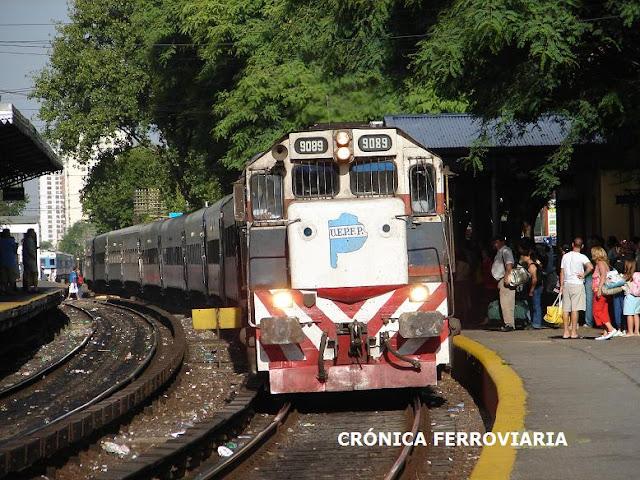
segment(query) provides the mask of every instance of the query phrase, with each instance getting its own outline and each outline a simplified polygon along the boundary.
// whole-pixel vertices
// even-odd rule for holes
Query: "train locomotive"
[[[178,293],[183,296],[200,296],[213,305],[235,308],[242,318],[241,336],[253,370],[267,375],[271,393],[342,391],[423,386],[436,383],[439,367],[450,363],[451,336],[460,330],[460,322],[452,316],[452,240],[446,176],[442,160],[398,129],[366,124],[335,124],[287,134],[268,150],[250,159],[231,194],[207,208],[182,216],[102,234],[87,242],[85,279],[96,292],[118,289],[145,295]]]

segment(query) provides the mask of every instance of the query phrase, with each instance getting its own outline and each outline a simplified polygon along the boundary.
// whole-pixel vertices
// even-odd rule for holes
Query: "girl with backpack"
[[[627,328],[628,326],[627,336],[640,336],[640,272],[636,272],[637,265],[635,259],[629,259],[624,262],[625,268],[623,278],[627,281],[623,307],[623,313],[627,319]]]
[[[527,270],[531,277],[531,281],[524,286],[523,292],[527,296],[527,300],[529,305],[532,322],[532,328],[537,329],[542,329],[542,307],[541,303],[543,288],[542,276],[543,268],[542,264],[538,258],[537,251],[535,248],[530,248],[521,254],[521,263]]]

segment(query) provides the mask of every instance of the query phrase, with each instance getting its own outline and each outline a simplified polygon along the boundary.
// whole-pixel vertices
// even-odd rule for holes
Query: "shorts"
[[[565,284],[563,290],[562,300],[563,312],[586,311],[586,299],[585,286],[582,284]]]
[[[632,295],[628,294],[624,296],[623,311],[623,315],[631,315],[640,314],[640,298]]]

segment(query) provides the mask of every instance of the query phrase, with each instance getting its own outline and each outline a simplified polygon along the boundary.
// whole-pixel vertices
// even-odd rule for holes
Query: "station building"
[[[640,235],[640,161],[635,179],[628,171],[618,171],[606,144],[596,141],[575,145],[574,158],[568,170],[561,173],[559,186],[555,191],[555,198],[541,198],[533,195],[538,186],[532,173],[564,140],[571,124],[566,118],[552,115],[542,118],[537,123],[517,124],[502,124],[498,121],[483,123],[481,119],[468,114],[440,114],[436,115],[385,115],[385,125],[400,128],[445,160],[451,170],[450,182],[457,238],[465,238],[471,228],[476,239],[485,240],[500,232],[506,233],[512,241],[528,233],[527,228],[535,228],[537,217],[540,224],[538,230],[548,234],[555,226],[558,244],[569,242],[573,236],[614,235],[619,239]],[[482,169],[473,170],[464,160],[474,148],[484,149]],[[549,200],[554,200],[556,226],[550,224]]]

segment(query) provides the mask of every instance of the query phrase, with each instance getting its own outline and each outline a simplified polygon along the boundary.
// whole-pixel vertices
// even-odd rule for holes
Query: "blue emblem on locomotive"
[[[332,268],[337,268],[338,254],[348,253],[359,250],[367,240],[368,235],[363,224],[359,223],[357,216],[347,213],[342,213],[338,219],[334,220],[329,220],[330,263]]]

